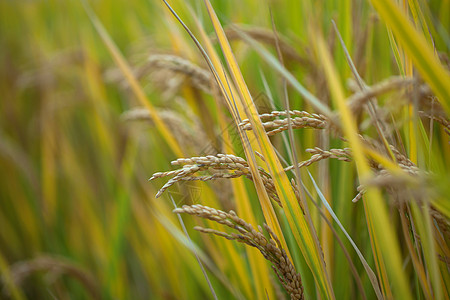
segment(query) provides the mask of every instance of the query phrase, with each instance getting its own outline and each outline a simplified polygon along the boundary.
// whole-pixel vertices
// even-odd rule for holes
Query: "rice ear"
[[[237,216],[234,211],[226,212],[205,206],[201,205],[195,205],[189,206],[185,205],[181,208],[177,208],[173,212],[179,214],[184,213],[213,221],[230,228],[234,232],[228,233],[213,229],[197,226],[193,229],[206,234],[213,234],[231,240],[235,240],[248,246],[256,248],[260,251],[264,258],[272,263],[272,267],[280,282],[292,300],[297,299],[304,299],[303,287],[300,275],[296,270],[283,248],[278,238],[268,225],[264,224],[264,227],[269,234],[269,238],[265,237],[260,226],[256,231],[252,225]]]

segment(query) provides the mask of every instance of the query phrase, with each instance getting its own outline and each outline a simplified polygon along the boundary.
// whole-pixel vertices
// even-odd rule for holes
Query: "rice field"
[[[55,1],[0,1],[0,299],[450,299],[450,0],[295,1],[177,0]]]

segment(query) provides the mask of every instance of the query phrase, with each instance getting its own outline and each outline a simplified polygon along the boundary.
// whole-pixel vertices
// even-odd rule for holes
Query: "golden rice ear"
[[[280,282],[292,300],[304,299],[303,286],[300,274],[296,270],[290,259],[283,248],[281,242],[273,231],[264,223],[264,227],[269,234],[269,238],[266,238],[262,232],[262,228],[258,225],[258,230],[255,230],[252,225],[237,216],[234,211],[226,212],[205,206],[201,205],[193,205],[189,206],[185,205],[181,208],[176,208],[173,212],[179,214],[184,213],[213,221],[230,228],[235,231],[228,233],[213,229],[199,226],[194,227],[194,229],[206,234],[213,234],[231,240],[235,240],[246,245],[258,249],[265,259],[272,263],[272,267]]]
[[[316,114],[311,114],[307,112],[303,111],[294,110],[289,112],[291,125],[293,129],[306,128],[320,129],[324,129],[328,127],[328,123],[324,115]],[[289,121],[288,118],[279,119],[278,117],[285,117],[288,115],[286,111],[272,111],[274,112],[259,115],[263,126],[269,136],[288,130],[288,125]],[[239,125],[245,130],[252,130],[252,126],[249,119],[244,119]]]
[[[199,152],[207,148],[209,140],[205,132],[198,122],[189,122],[189,120],[176,111],[171,109],[157,109],[157,112],[160,118],[174,136],[179,145],[181,145],[186,152]],[[122,113],[120,117],[122,121],[129,123],[139,121],[147,121],[147,123],[155,126],[155,123],[151,115],[146,108],[136,107]]]
[[[148,61],[148,65],[143,66],[153,72],[162,71],[170,71],[165,77],[161,78],[161,81],[166,80],[170,80],[170,76],[173,76],[173,73],[183,74],[189,79],[189,83],[194,87],[207,93],[212,94],[212,89],[211,84],[214,84],[214,82],[210,71],[202,68],[190,61],[181,57],[174,55],[154,54],[149,56]]]
[[[157,193],[155,197],[160,197],[164,191],[176,183],[182,181],[208,181],[220,179],[232,179],[244,176],[253,181],[253,176],[246,160],[231,154],[218,154],[200,157],[182,158],[172,161],[172,165],[184,165],[181,169],[165,172],[158,172],[153,174],[149,181],[151,181],[157,178],[173,176]],[[269,196],[281,206],[281,203],[278,196],[272,179],[269,174],[268,174],[261,169],[259,171],[262,182]],[[200,172],[208,172],[210,175],[201,175]]]
[[[15,286],[21,286],[26,282],[27,278],[31,277],[37,273],[44,272],[49,276],[51,275],[54,279],[64,275],[78,281],[86,290],[93,299],[101,299],[101,291],[97,281],[89,271],[68,259],[62,257],[46,255],[42,255],[31,259],[17,262],[11,266],[9,271],[12,279]],[[8,295],[10,291],[6,290],[1,291],[7,295]]]

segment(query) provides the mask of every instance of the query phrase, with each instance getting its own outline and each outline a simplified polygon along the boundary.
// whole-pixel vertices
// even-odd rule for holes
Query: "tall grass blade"
[[[450,75],[440,63],[433,50],[427,42],[424,36],[418,32],[407,18],[401,11],[394,1],[388,0],[372,0],[371,2],[382,18],[393,32],[395,37],[401,45],[425,80],[436,94],[440,102],[448,114],[450,114],[450,84]]]
[[[323,102],[318,99],[309,91],[287,70],[280,63],[280,62],[259,43],[243,32],[236,28],[235,30],[241,37],[245,41],[256,51],[257,51],[264,60],[276,71],[287,80],[288,83],[303,96],[308,103],[312,106],[320,113],[328,117],[332,117],[333,116],[331,111]]]
[[[309,176],[320,199],[324,205],[327,210],[331,215],[334,220],[339,227],[347,238],[357,254],[368,276],[376,295],[378,299],[384,299],[379,286],[376,275],[370,267],[363,255],[338,218],[328,202],[312,176],[308,170]]]
[[[385,206],[378,188],[369,188],[364,203],[367,207],[366,212],[370,222],[373,222],[373,226],[375,242],[380,249],[383,256],[381,257],[385,263],[389,275],[389,278],[395,288],[398,297],[405,299],[411,299],[412,297],[404,274],[402,270],[401,258],[398,243],[388,225],[390,224]],[[359,139],[355,122],[346,104],[344,95],[337,72],[335,70],[329,54],[326,48],[324,40],[319,36],[316,47],[317,47],[318,54],[322,61],[327,78],[328,84],[334,100],[339,110],[346,138],[348,139],[351,147],[361,183],[370,178],[371,172],[365,157],[362,145]]]
[[[254,130],[262,154],[265,159],[267,166],[275,184],[276,189],[284,209],[295,238],[305,258],[315,277],[321,296],[327,299],[334,299],[334,296],[329,278],[326,272],[325,266],[319,250],[314,242],[311,231],[307,224],[293,191],[290,187],[290,183],[263,128],[251,96],[246,85],[240,70],[227,39],[216,15],[209,1],[205,1],[207,9],[214,26],[220,44],[232,77],[238,91],[239,98],[246,111],[246,116],[250,121]]]
[[[213,298],[217,300],[218,298],[212,285],[201,261],[196,251],[194,249],[194,254],[196,258],[204,276],[207,282],[213,296]],[[183,221],[181,217],[181,215],[177,214],[181,226],[187,238],[192,245],[193,243],[188,233]],[[172,196],[169,191],[169,196],[176,210],[177,206]]]
[[[86,0],[82,0],[83,6],[87,14],[108,50],[125,76],[131,87],[133,92],[140,103],[146,108],[147,108],[156,126],[171,148],[174,153],[179,157],[183,157],[183,152],[180,146],[167,127],[156,112],[156,111],[151,103],[147,98],[143,90],[140,86],[130,67],[118,48],[89,5]]]

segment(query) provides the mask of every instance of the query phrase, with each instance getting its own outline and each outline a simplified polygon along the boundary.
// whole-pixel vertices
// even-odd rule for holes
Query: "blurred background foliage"
[[[142,105],[133,93],[79,1],[11,1],[5,0],[0,2],[0,268],[3,278],[1,298],[25,299],[199,299],[211,297],[208,286],[176,216],[172,214],[173,205],[167,195],[155,200],[155,194],[163,183],[146,181],[154,172],[171,169],[170,161],[179,157],[152,122],[125,121],[124,112]],[[270,10],[278,33],[299,57],[286,61],[286,68],[312,93],[332,107],[329,90],[312,39],[310,24],[324,36],[343,85],[352,75],[332,25],[334,20],[361,76],[369,86],[393,75],[408,75],[410,71],[401,61],[408,62],[401,52],[398,61],[393,52],[395,40],[368,1],[341,0],[337,1],[221,1],[217,0],[212,3],[224,27],[233,23],[246,30],[264,29],[270,33],[272,29]],[[161,1],[151,0],[118,0],[114,1],[90,1],[91,7],[133,70],[148,70],[138,80],[149,102],[161,115],[180,146],[183,157],[197,156],[220,144],[223,127],[218,126],[221,115],[227,124],[233,124],[223,104],[217,103],[212,95],[195,88],[184,75],[153,71],[148,59],[150,55],[167,54],[180,56],[206,69],[204,61],[192,42]],[[202,221],[184,218],[197,252],[203,258],[216,292],[221,299],[234,298],[259,299],[276,299],[278,286],[269,264],[259,257],[259,253],[219,238],[201,235],[190,229]],[[337,215],[372,267],[374,262],[363,206],[352,202],[358,184],[353,164],[331,161],[309,169],[325,192]],[[415,139],[411,138],[402,96],[394,93],[378,98],[398,123],[407,154],[416,149],[416,165],[439,175],[437,181],[442,196],[448,191],[450,150],[447,136],[441,127],[414,124]],[[282,85],[277,74],[244,42],[232,38],[232,45],[249,88],[262,113],[283,108]],[[311,205],[311,214],[322,244],[336,299],[362,299],[343,253],[315,208]],[[422,15],[416,25],[426,36],[448,66],[450,16],[450,1],[400,1],[406,9],[409,2],[418,4]],[[218,208],[239,210],[229,184],[220,180],[216,183],[187,183],[171,188],[176,204],[200,203]],[[196,28],[193,14],[197,15],[207,33],[213,37],[214,32],[202,1],[190,1],[191,11],[183,1],[170,1],[174,8],[191,28]],[[344,142],[335,136],[328,139],[312,130],[296,132],[300,157],[307,158],[305,149],[316,147],[341,148]],[[402,243],[403,267],[415,297],[420,300],[424,295],[407,254],[408,250]],[[376,297],[361,264],[344,235],[339,231],[340,236],[354,261],[368,299]],[[252,181],[242,180],[257,225],[264,222]],[[289,89],[290,108],[311,111],[311,107],[294,91]],[[448,299],[448,263],[440,261],[443,295]],[[310,274],[304,272],[307,296],[317,296]],[[252,255],[257,260],[267,277],[257,276],[248,261]],[[400,219],[391,206],[392,227],[401,236]],[[295,244],[286,220],[279,216],[289,244]],[[297,266],[302,264],[299,250],[293,245],[291,250]],[[275,137],[271,140],[286,154],[281,138]],[[367,135],[376,134],[375,129],[360,124]],[[276,56],[273,42],[261,41]],[[237,140],[233,143],[239,156],[244,155]],[[352,95],[349,87],[345,96]]]

